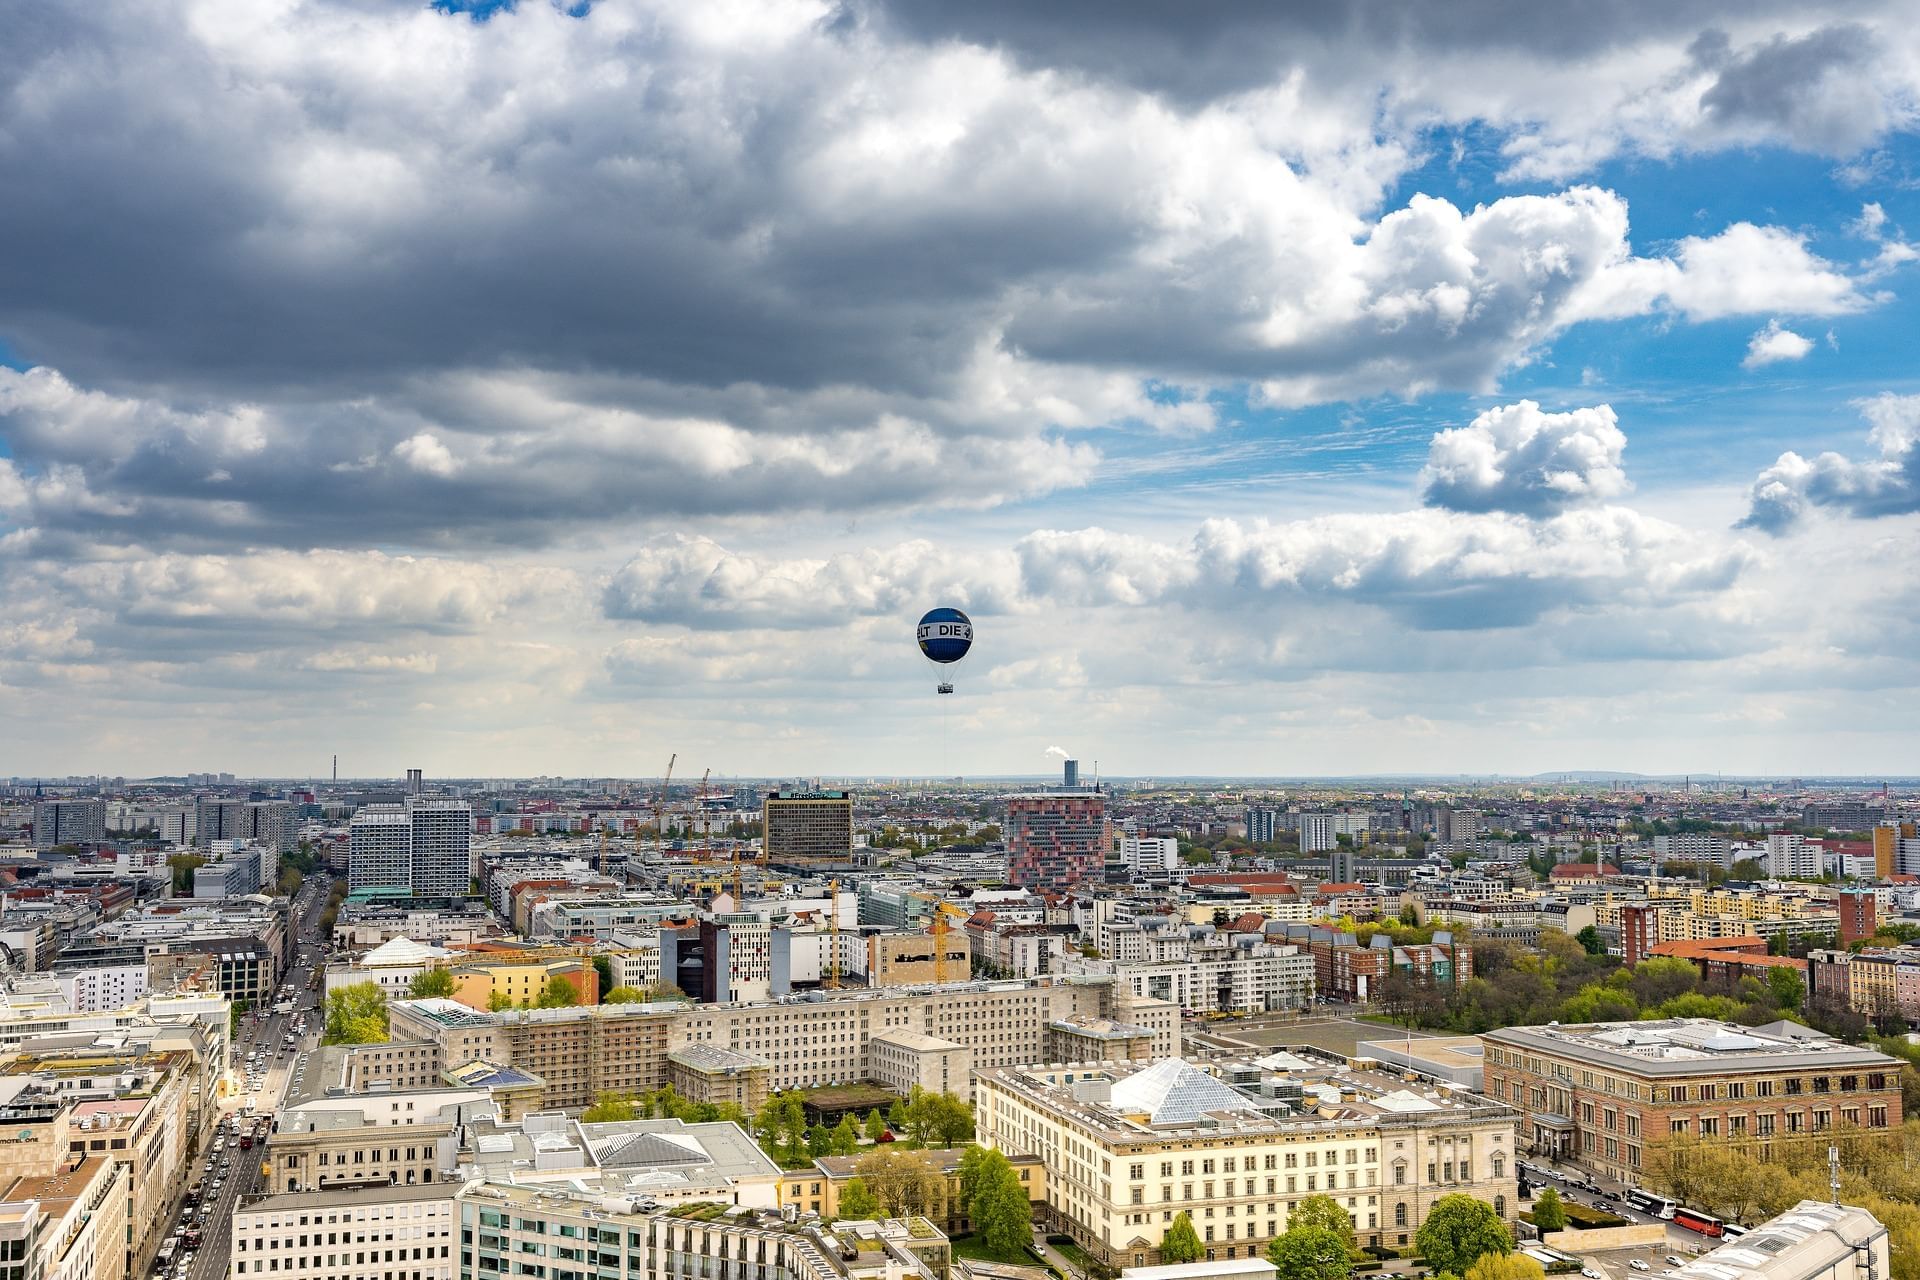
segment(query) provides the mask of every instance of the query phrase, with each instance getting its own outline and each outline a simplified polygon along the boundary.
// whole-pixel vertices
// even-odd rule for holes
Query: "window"
[[[1408,1223],[1408,1212],[1406,1204],[1402,1202],[1395,1205],[1394,1216],[1394,1227],[1406,1227]]]

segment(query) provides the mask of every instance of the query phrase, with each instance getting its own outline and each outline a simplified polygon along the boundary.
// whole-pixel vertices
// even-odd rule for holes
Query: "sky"
[[[1686,0],[1151,4],[1128,0],[741,0],[412,5],[384,0],[99,0],[18,14],[0,56],[0,774],[233,772],[253,776],[352,776],[658,775],[669,756],[719,777],[1041,773],[1057,745],[1113,774],[1506,773],[1914,774],[1920,646],[1920,35],[1905,4]],[[966,610],[977,636],[947,698],[913,644],[916,619],[937,604]]]

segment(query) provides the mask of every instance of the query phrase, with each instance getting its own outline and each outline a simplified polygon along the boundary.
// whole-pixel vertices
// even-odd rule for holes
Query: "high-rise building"
[[[1902,839],[1914,839],[1920,831],[1913,822],[1905,822],[1896,824],[1888,823],[1873,827],[1872,842],[1875,879],[1883,882],[1898,871],[1898,853]]]
[[[349,828],[349,888],[353,891],[368,889],[411,890],[411,824],[406,808],[396,804],[362,805],[352,816]]]
[[[1278,834],[1282,828],[1281,823],[1282,814],[1278,810],[1270,808],[1250,808],[1247,815],[1247,837],[1250,843],[1270,843],[1278,839]]]
[[[1659,922],[1659,906],[1651,904],[1623,905],[1620,910],[1620,932],[1623,956],[1628,967],[1632,967],[1650,955],[1653,947],[1661,941]]]
[[[216,841],[239,841],[269,846],[276,853],[285,853],[296,843],[297,823],[294,805],[284,801],[253,801],[229,798],[201,797],[196,801],[195,842],[201,849],[209,849]]]
[[[767,858],[770,862],[835,860],[849,857],[853,844],[852,819],[853,800],[849,792],[819,790],[797,791],[782,790],[768,793],[763,801],[764,843]]]
[[[1298,816],[1301,853],[1325,852],[1336,847],[1335,815],[1328,813],[1303,813]]]
[[[1766,871],[1770,877],[1783,877],[1817,878],[1823,873],[1822,846],[1802,835],[1776,832],[1769,835],[1766,858]]]
[[[1358,883],[1357,852],[1351,845],[1341,846],[1336,839],[1334,846],[1328,850],[1329,856],[1329,882],[1336,884],[1351,884]]]
[[[349,885],[352,890],[381,888],[406,891],[416,896],[466,896],[471,886],[469,851],[473,809],[467,801],[420,797],[398,804],[365,804],[353,814],[349,829]]]
[[[411,887],[415,896],[463,896],[469,892],[472,880],[469,852],[472,826],[472,807],[467,801],[413,797],[406,805],[410,829],[411,863]]]
[[[1080,785],[1079,780],[1078,761],[1073,759],[1066,759],[1063,766],[1063,783],[1065,788],[1071,789],[1076,788]]]
[[[1803,807],[1802,826],[1815,830],[1822,829],[1853,832],[1868,831],[1886,819],[1884,807],[1858,801],[1837,801],[1810,804]]]
[[[1009,855],[1009,878],[1020,887],[1066,888],[1098,875],[1104,863],[1105,829],[1104,797],[1096,790],[1059,790],[1012,796],[1007,803],[1006,839]]]
[[[106,802],[100,799],[40,799],[33,806],[32,847],[37,850],[46,850],[65,845],[87,846],[96,845],[105,840]]]
[[[1877,927],[1877,895],[1873,889],[1846,889],[1838,893],[1839,922],[1838,941],[1841,948],[1846,948],[1855,941],[1873,937]]]

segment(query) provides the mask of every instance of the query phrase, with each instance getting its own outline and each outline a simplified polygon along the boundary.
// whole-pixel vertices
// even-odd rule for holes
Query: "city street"
[[[315,935],[332,880],[323,874],[309,878],[294,900],[296,958],[284,976],[281,989],[291,988],[292,1011],[275,1014],[271,1006],[243,1015],[232,1045],[230,1074],[234,1085],[221,1100],[222,1125],[210,1147],[226,1142],[218,1153],[210,1149],[198,1155],[185,1181],[203,1181],[204,1192],[200,1207],[182,1211],[178,1224],[196,1223],[204,1235],[187,1268],[175,1262],[169,1270],[154,1272],[174,1280],[224,1280],[228,1270],[232,1214],[240,1204],[269,1190],[262,1172],[266,1144],[256,1140],[247,1151],[240,1148],[241,1136],[269,1128],[302,1053],[318,1044],[325,1020],[320,993],[308,989],[316,968],[324,969],[325,958]],[[249,1056],[259,1054],[258,1087],[249,1087]],[[304,1014],[305,1031],[290,1048],[285,1038]],[[218,1194],[212,1190],[216,1177],[222,1184]]]

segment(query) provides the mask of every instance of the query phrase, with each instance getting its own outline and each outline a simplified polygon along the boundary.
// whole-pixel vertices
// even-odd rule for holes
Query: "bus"
[[[1723,1239],[1730,1241],[1737,1240],[1748,1233],[1748,1229],[1733,1223],[1724,1223],[1723,1228]]]
[[[1679,1206],[1677,1201],[1636,1188],[1628,1188],[1623,1195],[1624,1201],[1634,1208],[1661,1219],[1672,1220]]]
[[[167,1264],[171,1262],[179,1247],[178,1237],[168,1237],[160,1246],[155,1258],[156,1272]]]
[[[1689,1209],[1683,1207],[1675,1211],[1672,1218],[1675,1225],[1694,1231],[1704,1236],[1715,1238],[1723,1236],[1725,1228],[1722,1220],[1710,1214]]]

